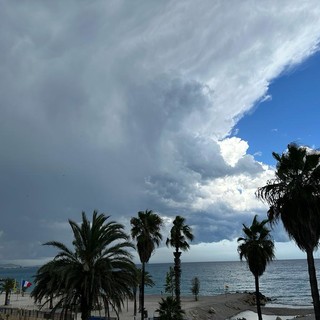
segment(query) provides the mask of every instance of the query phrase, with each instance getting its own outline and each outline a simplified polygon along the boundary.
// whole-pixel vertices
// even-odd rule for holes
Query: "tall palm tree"
[[[142,289],[141,285],[142,281],[142,271],[139,267],[137,270],[137,284],[133,287],[134,303],[134,316],[136,316],[137,310],[137,304],[136,299],[138,288],[139,290],[139,308],[141,311],[141,307]],[[152,287],[156,284],[155,283],[152,278],[151,274],[147,271],[145,271],[144,278],[144,282],[145,286]]]
[[[136,280],[136,269],[131,255],[127,250],[134,247],[129,241],[129,236],[125,233],[122,225],[112,221],[108,221],[109,217],[94,211],[91,223],[83,211],[82,216],[82,221],[81,225],[69,220],[74,237],[72,250],[60,242],[53,241],[45,243],[58,249],[58,253],[53,260],[40,269],[35,278],[35,287],[31,294],[38,303],[44,298],[52,294],[59,300],[54,309],[60,307],[65,312],[72,311],[79,305],[82,320],[89,319],[91,312],[96,305],[104,304],[107,314],[109,303],[120,311],[126,298],[132,296],[131,289]],[[45,279],[52,279],[52,284],[45,286]],[[54,283],[58,288],[53,288]]]
[[[271,222],[277,222],[281,219],[284,227],[290,238],[294,240],[298,247],[307,254],[308,270],[315,315],[316,319],[320,320],[320,306],[318,286],[314,261],[313,252],[319,247],[320,230],[320,152],[292,143],[288,145],[288,150],[281,155],[273,152],[273,156],[277,161],[275,178],[267,182],[265,186],[258,189],[257,194],[258,198],[266,202],[270,207],[268,215]]]
[[[174,255],[174,260],[175,282],[175,298],[180,305],[180,292],[181,270],[181,260],[180,258],[181,254],[180,250],[185,251],[189,250],[190,246],[186,240],[193,241],[194,237],[192,233],[192,229],[187,225],[185,223],[185,218],[178,215],[174,218],[173,225],[170,232],[170,238],[167,238],[166,245],[175,248]]]
[[[243,229],[244,237],[237,238],[240,245],[239,244],[238,249],[241,261],[244,257],[248,264],[250,270],[254,276],[255,280],[256,299],[257,311],[259,320],[262,320],[261,306],[260,302],[259,283],[259,277],[264,273],[267,264],[274,259],[274,245],[273,241],[270,236],[270,231],[265,225],[270,221],[266,219],[261,222],[257,221],[257,214],[253,220],[252,225],[249,227],[243,224]]]
[[[15,284],[15,280],[11,278],[5,278],[1,284],[0,291],[2,292],[0,293],[5,292],[5,301],[4,305],[9,305],[10,299],[9,299],[11,291],[14,289]]]
[[[138,211],[138,217],[132,217],[130,221],[132,227],[131,232],[132,237],[137,243],[137,249],[142,266],[141,288],[142,290],[141,295],[141,319],[143,320],[144,316],[144,301],[145,271],[145,265],[149,260],[156,247],[159,246],[162,239],[162,236],[160,231],[163,223],[162,219],[155,213],[151,210],[144,211]]]

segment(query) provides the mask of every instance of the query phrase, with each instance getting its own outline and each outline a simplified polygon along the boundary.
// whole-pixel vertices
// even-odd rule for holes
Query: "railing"
[[[60,319],[69,320],[74,320],[74,316],[70,313],[65,314],[61,315],[60,313],[53,313],[44,311],[36,310],[29,310],[17,308],[10,308],[0,307],[0,315],[1,319],[6,320],[34,320],[41,319],[62,320]]]
[[[119,318],[115,317],[108,317],[110,318],[103,316],[91,316],[90,315],[89,320],[116,320]]]

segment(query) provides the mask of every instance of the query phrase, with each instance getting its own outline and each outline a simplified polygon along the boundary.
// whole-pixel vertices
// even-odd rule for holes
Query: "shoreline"
[[[254,313],[245,313],[247,320],[256,320],[256,306],[248,303],[248,299],[249,293],[227,293],[214,296],[199,296],[199,300],[195,301],[193,296],[185,296],[181,297],[182,308],[185,312],[186,318],[192,320],[220,320],[242,318],[242,312],[253,311]],[[278,315],[283,320],[288,319],[284,316],[289,316],[291,319],[297,316],[309,320],[314,319],[313,307],[285,306],[272,304],[272,306],[266,305],[261,307],[263,314],[268,316],[268,320],[275,320]],[[27,292],[24,297],[20,296],[12,295],[9,308],[16,308],[32,310],[39,310],[39,306],[34,304]],[[148,312],[148,318],[159,315],[156,311],[162,298],[166,298],[166,295],[145,295],[145,308]],[[124,304],[122,311],[119,315],[121,320],[130,320],[134,319],[133,312],[133,300],[127,300]],[[4,294],[0,294],[0,305],[4,306]],[[99,312],[93,312],[92,316],[100,316]],[[111,312],[110,316],[115,316],[115,312]],[[136,319],[140,319],[140,315],[138,312]],[[48,309],[42,308],[48,312]],[[78,315],[77,319],[81,319]]]

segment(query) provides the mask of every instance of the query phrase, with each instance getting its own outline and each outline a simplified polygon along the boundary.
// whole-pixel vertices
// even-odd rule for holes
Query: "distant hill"
[[[22,268],[20,265],[12,264],[0,264],[0,268]]]

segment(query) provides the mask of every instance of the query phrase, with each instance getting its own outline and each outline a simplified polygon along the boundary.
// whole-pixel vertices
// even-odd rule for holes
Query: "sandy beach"
[[[235,319],[244,317],[249,320],[253,320],[257,319],[256,313],[251,313],[256,311],[256,307],[248,304],[248,293],[229,293],[215,296],[200,296],[198,301],[195,301],[193,297],[182,297],[182,306],[186,313],[186,318],[194,320],[198,319],[201,320],[223,320],[235,317]],[[296,317],[306,317],[310,320],[314,319],[312,308],[277,307],[273,307],[263,306],[262,309],[263,314],[266,315],[265,319],[272,320],[279,316],[282,320],[289,319]],[[39,310],[39,306],[35,305],[29,295],[26,293],[24,297],[15,295],[11,295],[10,307],[16,308]],[[145,308],[148,312],[148,318],[152,319],[153,317],[157,315],[158,302],[165,296],[157,295],[147,295],[145,298]],[[128,300],[125,304],[120,316],[121,320],[130,320],[134,319],[133,312],[133,301]],[[1,294],[0,303],[3,307],[4,301],[4,294]],[[140,315],[139,313],[135,319],[140,319]],[[111,312],[111,316],[115,316],[115,313]],[[99,316],[99,312],[94,315]]]

